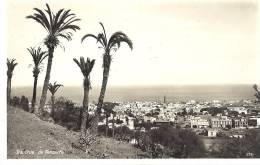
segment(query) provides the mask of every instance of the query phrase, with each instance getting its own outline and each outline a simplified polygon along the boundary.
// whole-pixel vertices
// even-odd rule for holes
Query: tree
[[[85,57],[80,57],[80,59],[78,60],[75,58],[73,59],[76,64],[77,64],[81,71],[84,78],[83,82],[84,90],[83,107],[80,114],[81,119],[81,137],[84,138],[86,137],[86,126],[89,114],[88,113],[89,95],[89,91],[91,87],[90,78],[90,74],[94,66],[95,62],[95,60],[90,60],[88,57],[86,61],[84,58]]]
[[[41,99],[40,100],[39,113],[40,117],[43,111],[46,100],[48,86],[50,78],[54,49],[59,45],[61,45],[60,38],[63,38],[69,41],[72,39],[72,35],[73,35],[71,31],[75,31],[80,29],[80,27],[76,25],[72,24],[75,22],[81,20],[76,18],[75,14],[69,12],[72,10],[67,10],[61,9],[56,13],[54,14],[51,10],[48,4],[46,4],[47,10],[45,10],[46,14],[45,12],[37,8],[33,9],[37,12],[32,15],[27,16],[26,18],[35,20],[36,22],[41,24],[45,29],[47,31],[47,35],[45,39],[44,38],[44,43],[48,49],[48,62],[47,67],[46,74],[42,91]]]
[[[218,145],[218,147],[213,148],[213,150],[211,153],[211,155],[215,157],[226,158],[260,158],[260,142],[259,144],[260,136],[260,131],[257,129],[252,129],[246,131],[245,137],[241,138],[229,138],[229,137],[223,141]]]
[[[119,105],[116,103],[108,102],[104,102],[103,107],[106,119],[106,137],[108,133],[108,118],[110,115],[115,113],[113,110],[116,105]]]
[[[15,62],[16,59],[8,59],[7,57],[7,108],[9,109],[11,94],[11,81],[13,73],[15,67],[18,63]]]
[[[21,108],[26,111],[29,111],[29,102],[27,97],[23,96],[22,95],[20,102],[20,108]]]
[[[49,83],[48,88],[51,94],[51,100],[52,104],[51,113],[50,115],[53,119],[54,115],[54,108],[55,94],[60,87],[64,85],[60,84],[56,84],[56,82],[52,83],[54,84]]]
[[[113,139],[115,135],[115,119],[116,113],[117,112],[113,111],[112,116],[112,135]]]
[[[31,55],[32,56],[34,65],[33,69],[32,73],[33,71],[34,82],[33,91],[32,104],[32,108],[31,112],[34,113],[35,109],[36,96],[37,86],[38,76],[41,71],[41,65],[44,59],[48,56],[46,51],[42,51],[40,47],[37,48],[37,49],[30,47],[32,48],[27,48],[27,49]]]
[[[256,92],[254,96],[257,98],[257,102],[260,102],[260,90],[259,92],[258,87],[255,83],[253,86],[253,87]]]
[[[101,110],[105,95],[106,89],[107,84],[109,75],[110,67],[112,59],[112,53],[111,55],[112,50],[117,51],[120,47],[121,43],[124,42],[132,49],[133,49],[133,44],[132,42],[125,33],[119,31],[112,34],[112,35],[108,40],[105,29],[102,23],[99,24],[102,26],[103,32],[100,33],[96,36],[92,34],[87,34],[82,37],[82,43],[87,37],[91,37],[95,39],[96,39],[97,42],[101,44],[101,48],[104,50],[103,59],[103,77],[101,89],[98,102],[97,108],[95,112],[95,117],[92,122],[92,126],[93,133],[97,133],[97,130],[98,120]]]

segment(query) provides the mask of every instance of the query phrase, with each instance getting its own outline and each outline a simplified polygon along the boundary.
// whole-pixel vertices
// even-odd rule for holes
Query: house
[[[210,118],[209,122],[212,129],[213,128],[224,128],[228,126],[228,125],[231,126],[232,126],[232,120],[226,116],[219,116],[221,117],[216,117]]]
[[[254,117],[250,117],[248,121],[248,125],[251,126],[260,128],[260,117],[258,116]]]
[[[232,120],[232,127],[247,127],[248,125],[248,120],[245,118],[235,118],[233,119]]]
[[[200,116],[192,118],[190,120],[190,124],[191,128],[204,128],[209,127],[209,122],[206,118],[198,117]]]
[[[215,129],[208,129],[207,132],[207,136],[210,137],[216,137],[217,136],[217,132],[219,132]]]

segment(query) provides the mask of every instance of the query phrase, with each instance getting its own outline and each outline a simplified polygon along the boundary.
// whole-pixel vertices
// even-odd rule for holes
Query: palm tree
[[[48,88],[51,94],[51,99],[52,107],[50,116],[53,118],[54,116],[54,108],[55,94],[60,87],[64,85],[60,84],[56,84],[56,82],[52,83],[54,84],[49,83]]]
[[[96,131],[92,133],[97,133],[97,129],[98,118],[101,111],[102,105],[104,100],[106,89],[107,84],[109,75],[110,67],[112,59],[112,50],[117,51],[117,49],[119,49],[122,42],[125,42],[132,50],[133,48],[133,44],[132,42],[125,33],[119,31],[112,34],[108,41],[108,39],[106,35],[105,29],[102,23],[100,22],[101,27],[102,25],[103,32],[100,33],[96,36],[92,34],[87,34],[82,37],[82,43],[87,37],[91,37],[95,39],[96,39],[97,42],[101,44],[101,48],[104,50],[103,59],[103,77],[101,89],[98,102],[97,109],[95,112],[95,116],[96,116],[92,122],[93,131]]]
[[[36,94],[37,86],[38,76],[41,71],[41,65],[44,59],[48,56],[46,51],[42,51],[40,47],[37,48],[37,49],[30,47],[32,48],[27,48],[27,49],[31,55],[32,56],[34,65],[33,69],[32,73],[33,71],[34,82],[33,91],[32,104],[32,108],[31,112],[34,113],[35,107],[36,98]]]
[[[80,114],[81,126],[80,125],[81,133],[81,137],[84,138],[86,137],[86,126],[88,118],[88,113],[89,95],[89,91],[91,87],[90,78],[90,74],[94,66],[95,62],[95,60],[90,60],[88,57],[86,61],[84,58],[85,57],[80,57],[80,59],[78,60],[75,58],[73,58],[74,62],[77,64],[81,71],[84,78],[83,82],[84,90],[83,107],[83,108]]]
[[[18,63],[15,62],[16,59],[8,59],[7,57],[7,108],[9,109],[11,94],[11,81],[13,73],[15,67]]]
[[[44,40],[44,44],[47,46],[48,50],[48,62],[47,67],[46,74],[42,91],[41,100],[40,98],[39,114],[41,115],[42,112],[46,101],[46,98],[50,77],[52,62],[54,50],[58,45],[61,45],[60,40],[60,38],[63,38],[69,41],[72,39],[72,32],[70,31],[75,31],[80,29],[80,27],[76,25],[72,24],[75,22],[81,20],[76,18],[75,14],[69,12],[72,10],[67,10],[61,9],[56,13],[54,14],[51,10],[48,4],[46,4],[47,10],[45,10],[46,14],[41,10],[37,8],[33,9],[37,12],[32,15],[27,16],[26,18],[35,20],[35,21],[39,23],[45,28],[47,32],[47,36]]]

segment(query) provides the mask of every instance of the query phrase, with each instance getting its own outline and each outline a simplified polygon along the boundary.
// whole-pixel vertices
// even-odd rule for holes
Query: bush
[[[20,106],[23,110],[28,111],[29,111],[29,102],[27,97],[23,96],[22,95],[20,102]]]
[[[29,111],[29,102],[28,98],[23,95],[23,96],[20,97],[22,98],[15,96],[10,100],[10,104],[13,106],[21,108],[26,111]]]
[[[59,99],[55,99],[54,106],[54,114],[53,118],[55,122],[70,129],[77,130],[79,129],[79,121],[80,111],[82,107],[75,107],[75,103],[72,102],[72,101],[62,97],[57,98]]]
[[[205,151],[206,151],[203,143],[197,135],[193,132],[189,130],[177,129],[170,126],[164,125],[166,126],[162,126],[158,129],[154,129],[148,132],[141,136],[140,145],[139,143],[140,148],[146,151],[150,152],[153,157],[166,157],[187,158],[196,158],[205,156]]]
[[[211,155],[212,157],[227,158],[248,158],[252,157],[256,158],[260,158],[260,142],[259,144],[260,138],[260,130],[249,130],[246,134],[244,138],[227,138],[226,140],[219,144],[217,148],[213,148],[213,152],[212,150]]]

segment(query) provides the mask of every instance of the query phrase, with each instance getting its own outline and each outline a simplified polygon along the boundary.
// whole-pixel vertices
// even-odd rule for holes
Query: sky
[[[81,38],[88,33],[98,34],[102,29],[98,22],[103,22],[108,36],[117,31],[124,31],[134,43],[133,51],[124,43],[117,52],[113,53],[113,60],[108,82],[109,86],[167,85],[234,84],[247,84],[260,83],[260,61],[258,45],[259,35],[259,13],[257,0],[213,0],[209,1],[203,0],[132,0],[127,1],[117,0],[103,1],[97,0],[93,1],[85,0],[53,0],[48,2],[51,8],[55,12],[62,8],[71,9],[81,20],[78,24],[82,29],[74,34],[72,41],[61,40],[65,50],[59,47],[55,48],[50,82],[56,81],[66,86],[82,86],[83,77],[79,69],[72,59],[82,56],[97,60],[91,75],[92,86],[100,86],[102,81],[102,58],[103,50],[99,48],[94,39],[88,39],[81,43]],[[33,84],[32,67],[32,59],[26,48],[40,46],[47,50],[42,41],[47,33],[41,25],[30,19],[25,19],[25,17],[34,13],[33,8],[46,9],[45,2],[41,0],[7,0],[5,6],[6,28],[6,52],[8,57],[17,59],[18,65],[15,69],[12,84],[16,86],[27,86]],[[39,76],[38,85],[42,86],[45,76],[45,68]],[[47,60],[42,65],[46,68]]]

